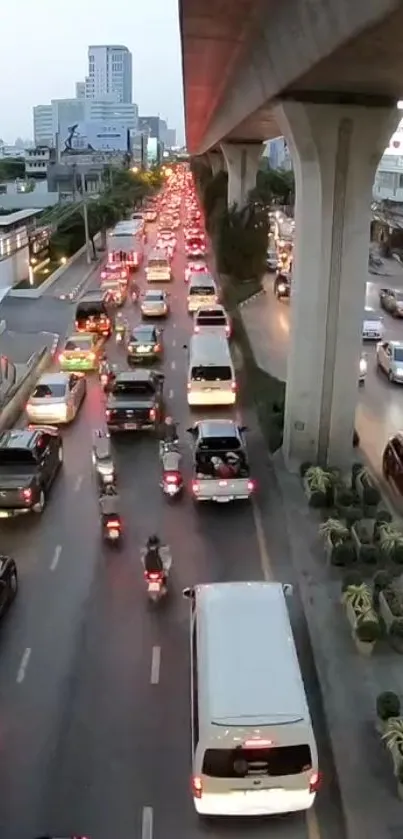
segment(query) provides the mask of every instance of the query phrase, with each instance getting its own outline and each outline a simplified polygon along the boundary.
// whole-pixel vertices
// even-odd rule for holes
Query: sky
[[[75,97],[75,81],[84,80],[88,66],[87,49],[90,44],[114,44],[127,46],[133,55],[133,101],[138,104],[140,115],[159,115],[168,121],[169,127],[177,129],[179,143],[184,141],[184,125],[180,42],[178,18],[178,0],[80,0],[66,0],[62,4],[49,0],[19,0],[14,3],[5,3],[1,13],[0,84],[0,138],[11,145],[18,136],[27,139],[33,137],[32,107],[38,104],[49,104],[51,99]]]

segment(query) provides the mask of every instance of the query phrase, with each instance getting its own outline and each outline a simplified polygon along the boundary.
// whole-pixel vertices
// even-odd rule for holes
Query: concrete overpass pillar
[[[358,387],[358,375],[367,272],[372,191],[376,167],[399,118],[397,108],[307,104],[287,102],[275,107],[276,119],[290,145],[294,161],[296,181],[296,232],[293,287],[291,305],[291,338],[288,367],[283,450],[289,468],[294,469],[303,461],[347,467],[351,461],[352,443]]]
[[[228,143],[221,143],[221,147],[225,161],[228,173],[228,206],[235,204],[239,207],[244,206],[247,201],[248,194],[255,186],[259,160],[262,154],[263,148],[263,143]]]
[[[217,174],[225,169],[225,165],[224,158],[222,153],[218,151],[207,152],[209,153],[207,155],[213,176],[217,175]]]

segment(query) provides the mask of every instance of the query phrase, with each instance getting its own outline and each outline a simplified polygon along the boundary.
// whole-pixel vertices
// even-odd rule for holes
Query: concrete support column
[[[289,468],[294,469],[303,461],[347,467],[351,461],[352,443],[358,387],[358,376],[368,259],[372,190],[376,167],[399,118],[396,108],[306,104],[287,102],[275,107],[276,120],[289,143],[294,162],[296,181],[296,233],[291,312],[291,326],[285,413],[284,454]]]
[[[221,147],[224,157],[228,173],[228,206],[235,204],[239,207],[244,206],[247,201],[248,193],[256,186],[256,178],[259,162],[263,149],[263,143],[228,143],[221,143]]]
[[[217,175],[217,174],[225,169],[225,165],[224,158],[222,153],[218,151],[207,152],[209,153],[207,155],[213,176]]]

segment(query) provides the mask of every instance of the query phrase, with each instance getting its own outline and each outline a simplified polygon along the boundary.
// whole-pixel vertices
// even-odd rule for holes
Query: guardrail
[[[27,371],[23,377],[8,391],[7,397],[0,406],[0,433],[12,427],[22,412],[35,384],[42,373],[51,361],[51,349],[45,345],[42,349],[32,355],[27,364]]]

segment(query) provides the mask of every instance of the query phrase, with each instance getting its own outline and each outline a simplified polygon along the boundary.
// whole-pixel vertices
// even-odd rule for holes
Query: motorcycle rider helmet
[[[147,542],[147,548],[158,548],[160,545],[160,540],[157,534],[152,534],[149,538]]]
[[[104,490],[104,494],[110,496],[116,496],[117,492],[113,484],[109,483],[105,485]]]
[[[169,426],[173,425],[173,418],[169,415],[165,417],[165,425]]]

